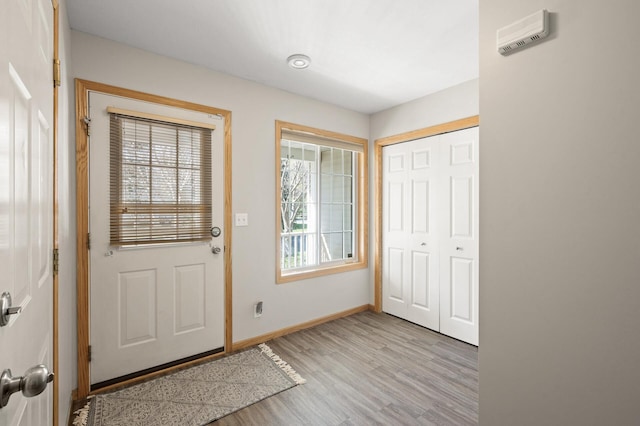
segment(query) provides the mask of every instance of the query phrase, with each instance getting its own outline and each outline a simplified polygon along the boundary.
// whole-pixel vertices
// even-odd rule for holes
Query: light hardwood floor
[[[268,345],[306,379],[308,383],[288,390],[216,421],[212,425],[228,426],[239,425],[476,425],[478,421],[478,389],[477,348],[439,334],[389,315],[364,312],[269,341]]]

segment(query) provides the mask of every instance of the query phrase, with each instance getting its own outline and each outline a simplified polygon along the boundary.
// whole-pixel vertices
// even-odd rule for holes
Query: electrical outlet
[[[248,214],[246,213],[236,213],[235,216],[235,226],[237,227],[244,226],[248,226]]]
[[[263,302],[261,301],[259,302],[257,302],[254,306],[254,318],[257,318],[261,316],[263,311]]]

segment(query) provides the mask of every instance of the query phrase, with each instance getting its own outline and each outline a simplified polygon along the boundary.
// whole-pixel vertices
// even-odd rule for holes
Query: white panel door
[[[223,135],[224,121],[218,117],[150,103],[91,92],[89,100],[91,124],[90,141],[90,189],[89,212],[91,242],[90,255],[90,339],[92,350],[90,366],[91,384],[99,386],[105,382],[182,359],[220,349],[224,347],[224,253],[212,254],[212,245],[223,247],[224,232],[207,243],[192,243],[124,248],[110,246],[109,230],[109,118],[106,110],[107,106],[213,124],[217,127],[212,136],[213,225],[223,228]]]
[[[438,223],[438,212],[435,208],[438,188],[434,183],[438,174],[437,165],[433,160],[438,157],[438,142],[432,138],[388,146],[383,148],[383,273],[383,310],[387,312],[432,329],[439,329],[439,287],[438,230],[434,225]]]
[[[383,205],[382,265],[383,311],[478,346],[478,128],[463,130],[383,147]]]
[[[13,306],[22,308],[21,312],[11,316],[8,324],[0,328],[0,371],[10,369],[13,376],[21,376],[31,367],[40,364],[52,367],[52,313],[53,187],[53,77],[52,73],[53,53],[53,8],[50,0],[8,0],[3,2],[0,17],[0,292],[11,293]],[[10,397],[8,405],[0,410],[0,425],[46,425],[52,423],[52,387],[50,386],[41,394],[28,400],[19,392]]]
[[[442,193],[443,220],[440,257],[441,261],[441,309],[440,332],[478,346],[478,329],[479,253],[478,225],[479,217],[479,200],[478,127],[441,135],[441,148],[444,155],[441,171],[445,189]]]

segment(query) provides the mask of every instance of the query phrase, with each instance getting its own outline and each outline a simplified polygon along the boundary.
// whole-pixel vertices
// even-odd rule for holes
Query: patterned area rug
[[[74,425],[104,426],[162,425],[167,426],[204,425],[256,402],[305,382],[289,365],[272,352],[266,344],[262,344],[255,348],[251,349],[148,381],[110,393],[96,396],[82,409],[75,412]]]

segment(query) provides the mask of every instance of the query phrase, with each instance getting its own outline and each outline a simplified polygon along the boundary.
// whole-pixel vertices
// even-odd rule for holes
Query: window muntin
[[[110,184],[110,245],[121,246],[200,241],[209,240],[211,224],[211,129],[202,128],[112,113],[110,119],[110,158],[111,163]]]
[[[279,222],[278,243],[278,281],[282,282],[306,277],[307,271],[312,275],[335,272],[345,267],[361,267],[366,266],[364,220],[366,189],[363,184],[366,180],[366,140],[345,136],[342,141],[337,134],[310,129],[321,133],[309,132],[310,128],[278,122],[277,142],[279,162],[278,167]]]

